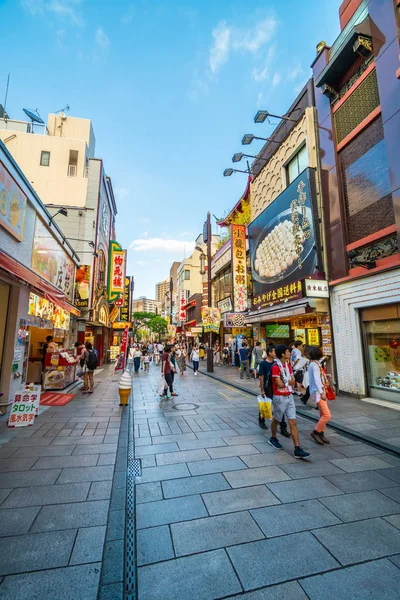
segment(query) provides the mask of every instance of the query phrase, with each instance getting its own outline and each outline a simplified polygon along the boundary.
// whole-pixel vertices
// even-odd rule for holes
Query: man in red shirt
[[[299,435],[296,420],[296,410],[292,392],[295,382],[293,374],[293,370],[290,364],[290,350],[285,344],[280,344],[275,347],[276,359],[271,371],[272,379],[272,387],[273,395],[272,399],[273,419],[271,423],[271,432],[272,436],[269,440],[269,444],[278,450],[284,448],[279,442],[276,436],[278,425],[285,415],[290,425],[290,431],[293,441],[295,447],[294,452],[294,457],[300,459],[307,458],[311,455],[299,446]]]

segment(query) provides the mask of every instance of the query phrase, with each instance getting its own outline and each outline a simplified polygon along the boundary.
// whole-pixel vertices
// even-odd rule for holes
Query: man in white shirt
[[[300,373],[296,376],[296,372],[301,369],[301,364],[303,344],[299,339],[294,342],[294,346],[291,352],[291,361],[296,383],[296,389],[294,391],[295,394],[301,395],[301,380],[300,382],[301,377],[299,377]]]

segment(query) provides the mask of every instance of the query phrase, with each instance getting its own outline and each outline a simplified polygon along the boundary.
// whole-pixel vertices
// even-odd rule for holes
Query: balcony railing
[[[77,177],[77,166],[75,165],[68,165],[68,174],[67,172],[68,177]]]

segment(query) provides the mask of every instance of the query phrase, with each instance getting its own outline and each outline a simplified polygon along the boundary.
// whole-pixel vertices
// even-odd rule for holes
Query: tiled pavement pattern
[[[398,600],[400,585],[400,459],[368,445],[330,431],[331,446],[317,446],[310,438],[310,421],[299,419],[301,444],[313,451],[310,461],[297,461],[292,457],[292,440],[280,439],[285,449],[277,452],[267,442],[269,433],[258,428],[256,398],[202,375],[195,377],[189,369],[183,377],[176,376],[176,391],[180,394],[172,402],[160,401],[155,392],[158,375],[153,365],[151,372],[134,377],[135,435],[135,455],[142,459],[142,477],[137,479],[136,496],[138,579],[139,600],[212,600],[220,598],[251,600],[360,599]]]
[[[362,436],[366,436],[379,442],[383,442],[392,446],[400,453],[400,406],[393,402],[393,408],[370,403],[346,396],[338,396],[334,404],[330,403],[332,415],[332,423],[343,426]],[[232,383],[250,391],[258,393],[259,387],[259,382],[245,377],[241,380],[237,368],[229,366],[214,366],[214,376],[222,379],[227,383]],[[311,399],[305,407],[297,397],[296,404],[299,410],[314,417],[319,414],[313,408]],[[206,361],[200,361],[200,371],[206,372]]]
[[[121,597],[122,589],[123,548],[125,507],[125,481],[124,448],[120,454],[117,449],[122,410],[119,406],[117,383],[112,367],[107,367],[95,375],[96,385],[94,395],[85,397],[77,390],[77,397],[65,406],[46,408],[39,416],[32,427],[8,430],[5,419],[0,422],[0,596],[1,600],[53,600],[57,598],[65,600],[96,600],[101,576],[104,586],[102,598],[107,598],[107,592],[118,589]],[[112,490],[114,468],[122,476]],[[111,556],[102,571],[103,549],[105,557]]]

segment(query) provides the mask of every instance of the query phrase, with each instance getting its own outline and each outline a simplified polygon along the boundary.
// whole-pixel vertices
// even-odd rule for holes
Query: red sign
[[[124,332],[121,345],[120,348],[120,354],[116,365],[115,372],[119,371],[120,370],[124,370],[126,362],[127,347],[128,341],[128,336],[129,330],[128,326],[126,326]]]
[[[185,308],[186,304],[186,291],[184,290],[179,290],[179,296],[178,317],[178,321],[182,321],[185,322],[186,320],[186,312]]]

